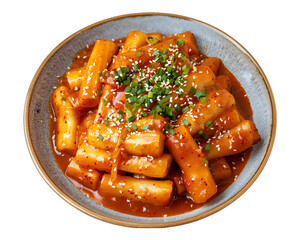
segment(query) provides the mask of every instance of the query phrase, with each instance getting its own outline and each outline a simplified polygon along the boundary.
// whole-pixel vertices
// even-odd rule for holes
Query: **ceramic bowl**
[[[274,98],[267,78],[258,64],[246,49],[228,35],[220,30],[201,21],[182,16],[160,13],[140,13],[114,17],[91,25],[73,34],[57,46],[45,59],[37,71],[30,85],[25,103],[24,120],[25,135],[29,151],[35,165],[43,178],[56,193],[69,203],[83,212],[101,220],[116,224],[135,227],[164,227],[182,224],[198,220],[218,211],[231,203],[243,194],[252,184],[264,168],[271,151],[275,136],[276,122],[276,115]],[[50,143],[49,124],[49,99],[57,82],[57,76],[61,76],[71,64],[75,54],[86,45],[92,43],[97,39],[116,39],[126,36],[128,32],[134,30],[140,30],[144,32],[160,32],[165,36],[190,30],[194,35],[200,51],[209,56],[218,56],[241,83],[248,95],[254,112],[253,117],[262,139],[255,147],[245,168],[237,180],[220,195],[200,208],[177,216],[148,218],[129,215],[117,212],[101,206],[97,204],[79,192],[58,167],[53,156]]]

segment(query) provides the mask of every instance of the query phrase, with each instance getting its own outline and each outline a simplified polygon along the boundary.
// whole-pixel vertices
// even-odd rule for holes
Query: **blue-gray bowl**
[[[263,170],[271,151],[275,137],[276,121],[275,101],[267,78],[258,64],[248,51],[228,35],[220,30],[201,21],[178,15],[161,13],[139,13],[119,16],[104,20],[91,25],[73,34],[57,46],[45,59],[37,71],[30,85],[25,103],[24,120],[25,135],[29,151],[35,165],[43,178],[56,193],[69,203],[81,211],[101,220],[116,224],[135,227],[164,227],[182,224],[198,220],[218,211],[231,203],[243,194],[252,184]],[[97,39],[116,39],[126,36],[128,32],[134,30],[140,30],[144,32],[160,32],[164,35],[170,35],[190,30],[194,34],[200,51],[209,56],[216,56],[220,58],[228,69],[236,76],[248,94],[253,110],[253,119],[257,127],[262,139],[254,148],[250,158],[244,170],[234,183],[218,196],[201,208],[177,216],[148,218],[129,215],[114,211],[97,204],[82,194],[64,175],[57,165],[51,150],[49,127],[49,99],[57,82],[57,76],[61,76],[71,64],[76,53],[85,46],[92,43]]]

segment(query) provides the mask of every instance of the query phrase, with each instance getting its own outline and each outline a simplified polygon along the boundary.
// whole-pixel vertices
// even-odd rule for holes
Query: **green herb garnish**
[[[175,133],[176,132],[172,129],[170,129],[169,131],[173,136]]]
[[[141,116],[145,117],[149,114],[147,112],[141,112]]]
[[[163,103],[168,101],[169,99],[170,101],[171,95],[168,95],[164,98],[162,99],[157,103],[161,105]]]
[[[183,73],[181,74],[183,75],[187,75],[189,73],[190,69],[186,63],[182,68]]]
[[[185,126],[186,124],[186,126],[190,124],[185,118],[182,122]]]
[[[98,135],[98,139],[103,140],[104,137],[102,135]]]
[[[187,106],[182,109],[182,113],[183,113],[189,110],[189,107]]]
[[[208,121],[206,124],[207,127],[210,128],[214,125],[213,124],[212,121]]]
[[[132,126],[134,130],[137,130],[138,128],[133,122]]]
[[[210,145],[209,144],[205,144],[205,147],[204,148],[205,152],[209,152],[210,150]]]
[[[145,125],[140,129],[145,130],[147,130],[149,127],[149,125]]]
[[[132,116],[127,119],[129,123],[130,122],[133,122],[135,120],[135,116]]]
[[[201,102],[206,102],[207,101],[207,97],[202,97],[198,100]]]
[[[139,70],[139,68],[137,64],[136,63],[133,67],[134,71],[138,72]]]
[[[153,45],[157,43],[158,41],[158,39],[154,37],[153,38],[149,37],[151,38],[147,38],[146,40],[149,44]]]
[[[181,39],[177,39],[176,42],[176,44],[179,46],[183,46],[181,45],[185,44],[185,41]]]
[[[189,91],[190,94],[194,95],[196,92],[197,91],[196,88],[192,87],[191,87]]]
[[[196,96],[198,100],[202,97],[206,97],[208,93],[205,91],[200,91],[198,90],[195,94],[195,98]]]

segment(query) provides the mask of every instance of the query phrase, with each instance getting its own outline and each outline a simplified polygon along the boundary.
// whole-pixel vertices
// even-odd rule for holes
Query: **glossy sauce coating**
[[[69,178],[72,183],[84,194],[99,204],[116,211],[129,214],[146,217],[157,217],[177,215],[202,207],[204,205],[195,203],[188,195],[178,196],[174,196],[170,205],[166,207],[129,200],[122,197],[112,196],[101,196],[97,190],[93,191],[85,187],[73,179]],[[230,71],[221,63],[219,75],[225,74],[229,77],[232,87],[232,93],[236,100],[238,109],[241,113],[244,119],[252,119],[252,111],[249,100],[244,89],[242,88],[240,84]],[[218,187],[217,194],[212,197],[213,199],[217,196],[233,183],[247,164],[252,148],[250,148],[243,152],[232,156],[225,157],[226,160],[232,171],[230,178],[217,183]],[[51,141],[54,155],[58,165],[64,173],[65,171],[73,156],[57,151],[55,144],[55,120],[51,110],[51,116],[50,130],[52,137]],[[91,108],[86,111],[83,110],[81,115],[78,116],[79,127],[77,135],[84,139],[78,139],[79,143],[83,142],[88,130],[82,123],[86,123],[87,115],[93,121],[97,113],[97,108]],[[94,45],[91,45],[86,47],[77,54],[73,60],[72,68],[78,68],[86,65]],[[58,86],[67,86],[66,76],[62,76],[58,82]],[[170,170],[178,168],[174,162]],[[200,54],[202,60],[206,58],[205,54]],[[74,91],[74,99],[78,93]]]

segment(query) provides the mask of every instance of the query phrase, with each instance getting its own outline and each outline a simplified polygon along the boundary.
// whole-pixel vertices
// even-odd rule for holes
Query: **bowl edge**
[[[27,93],[24,107],[23,120],[24,133],[27,147],[33,162],[39,173],[47,184],[62,198],[71,205],[82,212],[102,221],[122,226],[143,228],[166,227],[176,226],[193,222],[214,214],[227,206],[243,195],[256,180],[264,168],[270,156],[275,139],[277,122],[276,108],[274,96],[271,87],[265,74],[259,64],[249,52],[237,41],[229,35],[221,30],[205,22],[186,16],[168,13],[152,12],[143,12],[139,13],[133,13],[120,15],[102,20],[82,28],[65,39],[50,52],[39,67],[34,76],[31,82]],[[44,170],[38,159],[30,137],[29,114],[29,107],[31,100],[31,96],[36,82],[41,71],[47,62],[53,55],[59,49],[71,39],[82,32],[110,21],[131,17],[154,16],[166,16],[198,22],[207,26],[220,33],[241,50],[249,57],[259,71],[266,86],[270,100],[272,111],[272,124],[270,138],[266,152],[261,164],[255,173],[245,186],[235,195],[217,207],[192,218],[184,219],[175,222],[161,223],[144,223],[126,222],[114,219],[97,214],[76,202],[59,189]]]

